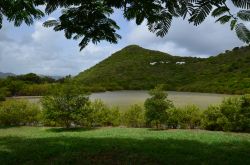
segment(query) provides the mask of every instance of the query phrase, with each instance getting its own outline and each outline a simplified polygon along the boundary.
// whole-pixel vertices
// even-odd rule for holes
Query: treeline
[[[70,128],[71,127],[95,127],[116,126],[139,127],[143,127],[161,129],[202,129],[219,131],[250,132],[250,96],[248,95],[226,99],[218,106],[210,106],[207,110],[202,111],[196,106],[192,105],[181,108],[174,107],[172,101],[168,100],[167,95],[160,87],[150,91],[151,98],[147,99],[144,104],[144,107],[137,105],[133,105],[126,112],[121,112],[118,107],[109,107],[100,100],[90,101],[87,94],[82,95],[76,87],[70,86],[64,86],[54,90],[53,95],[44,97],[41,102],[42,106],[35,105],[26,101],[20,101],[11,100],[0,103],[0,126],[30,125],[62,127]]]
[[[10,76],[4,79],[0,79],[0,100],[4,100],[6,98],[4,97],[15,96],[41,96],[45,95],[50,94],[50,89],[54,86],[58,84],[61,84],[70,79],[70,75],[63,78],[56,80],[50,77],[43,76],[43,77],[37,75],[33,73],[30,73],[30,74],[14,76]]]

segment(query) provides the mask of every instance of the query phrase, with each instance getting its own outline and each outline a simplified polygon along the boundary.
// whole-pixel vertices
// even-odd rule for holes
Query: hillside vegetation
[[[235,48],[234,50],[223,53],[213,57],[206,58],[186,57],[172,56],[162,52],[145,49],[133,44],[115,53],[108,58],[91,68],[83,72],[76,76],[75,80],[89,89],[93,91],[104,90],[118,90],[122,89],[131,90],[151,89],[158,84],[164,84],[167,90],[200,92],[224,93],[241,94],[250,92],[250,47]]]

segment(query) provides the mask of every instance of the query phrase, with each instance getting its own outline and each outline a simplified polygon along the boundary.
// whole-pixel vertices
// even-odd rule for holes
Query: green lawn
[[[60,164],[129,164],[179,164],[183,165],[188,164],[194,165],[195,164],[213,165],[218,164],[250,164],[250,134],[243,134],[216,132],[212,132],[196,130],[192,131],[186,130],[177,130],[157,131],[149,129],[110,128],[92,129],[93,130],[81,129],[74,129],[68,130],[57,128],[29,127],[16,127],[12,128],[0,128],[0,165],[9,164]]]

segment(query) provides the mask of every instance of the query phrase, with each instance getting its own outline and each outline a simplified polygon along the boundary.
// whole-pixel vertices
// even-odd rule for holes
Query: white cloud
[[[22,42],[10,40],[0,40],[0,70],[4,72],[13,72],[19,74],[33,72],[41,74],[54,75],[78,74],[79,72],[92,66],[109,55],[117,50],[110,45],[106,46],[99,46],[90,44],[81,52],[79,51],[79,47],[77,47],[77,43],[69,40],[66,40],[62,32],[57,33],[50,29],[45,28],[42,26],[42,22],[36,22],[34,26],[34,32],[28,35],[31,37],[27,37],[28,42]],[[1,30],[0,35],[5,35],[5,33]]]
[[[222,25],[214,23],[214,18],[208,18],[204,23],[197,27],[196,27],[189,23],[179,19],[174,21],[170,30],[168,34],[164,38],[156,37],[155,34],[149,32],[146,26],[145,21],[141,26],[137,26],[133,23],[130,24],[131,29],[132,29],[130,33],[127,38],[129,42],[132,42],[143,46],[148,48],[152,48],[170,53],[174,55],[203,56],[209,56],[218,54],[223,51],[227,49],[232,49],[233,47],[243,45],[243,44],[236,36],[234,31],[231,31],[228,25]]]

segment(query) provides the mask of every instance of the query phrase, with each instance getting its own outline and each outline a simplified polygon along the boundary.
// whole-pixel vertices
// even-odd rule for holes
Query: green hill
[[[172,56],[162,52],[145,49],[135,45],[131,45],[115,53],[111,56],[93,67],[81,73],[75,78],[78,82],[92,90],[108,90],[131,89],[150,89],[159,84],[164,84],[168,90],[185,91],[223,93],[233,93],[237,94],[250,92],[250,47],[235,48],[233,51],[228,51],[219,55],[205,59],[192,57],[184,57]]]

